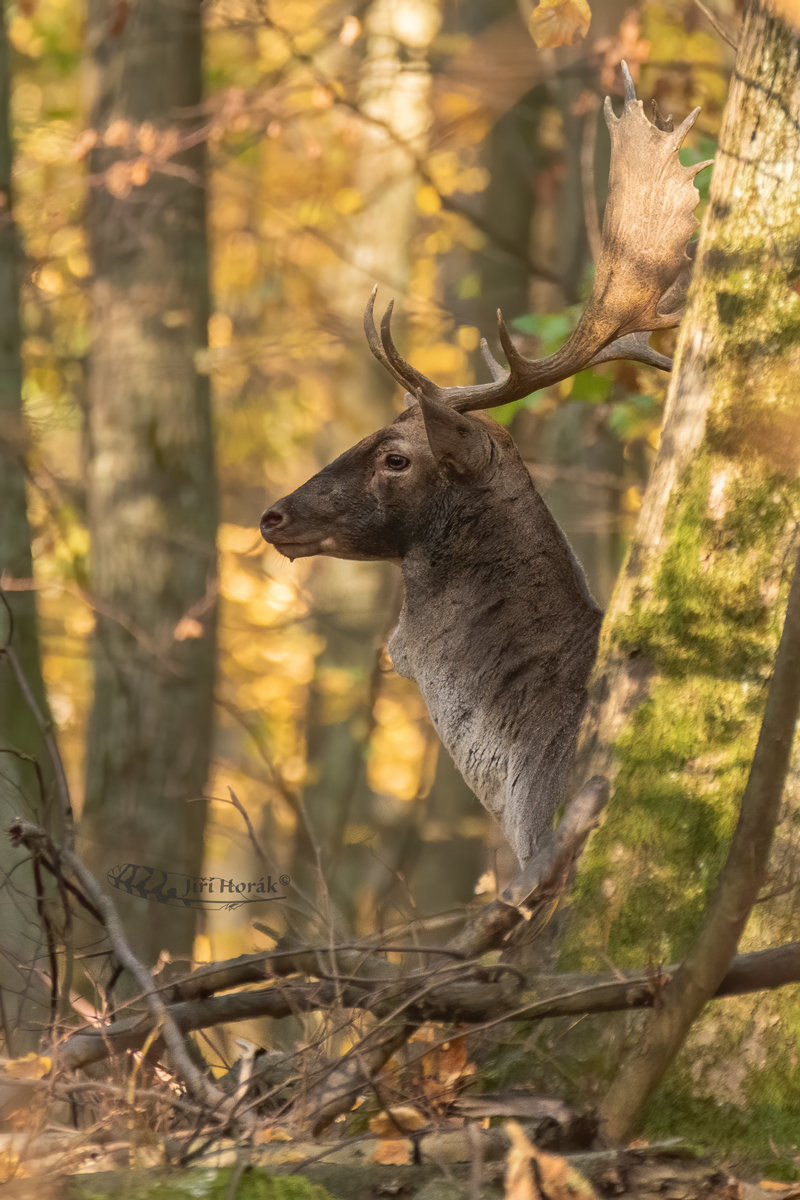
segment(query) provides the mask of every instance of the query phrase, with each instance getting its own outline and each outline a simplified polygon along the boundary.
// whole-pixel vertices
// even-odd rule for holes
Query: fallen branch
[[[568,1016],[589,1015],[651,1007],[678,969],[678,964],[653,972],[634,970],[603,977],[579,974],[545,977],[532,988],[486,983],[486,971],[473,970],[469,977],[443,986],[409,1004],[405,1014],[419,1024],[429,1020],[479,1025],[508,1019],[529,1022]],[[292,979],[262,990],[199,998],[167,1005],[167,1010],[181,1034],[226,1023],[267,1017],[277,1019],[298,1013],[329,1009],[339,999],[343,1007],[380,1014],[388,1002],[384,994],[378,998],[362,985],[337,986],[333,981],[312,982]],[[736,956],[717,990],[715,999],[773,989],[800,981],[800,941],[775,948]],[[75,1033],[56,1049],[58,1066],[74,1069],[142,1046],[152,1029],[152,1018],[143,1014],[100,1027]],[[421,981],[407,978],[408,987]]]

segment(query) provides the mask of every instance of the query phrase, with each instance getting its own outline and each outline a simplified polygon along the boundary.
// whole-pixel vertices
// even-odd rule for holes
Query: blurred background
[[[14,226],[5,253],[18,263],[20,329],[1,329],[6,376],[0,471],[20,474],[26,505],[0,513],[3,584],[17,619],[13,643],[53,720],[79,822],[79,848],[99,876],[128,861],[202,878],[292,877],[288,904],[185,912],[119,896],[141,955],[218,959],[266,945],[322,908],[338,929],[361,934],[460,909],[478,888],[489,897],[513,869],[501,838],[440,747],[415,686],[393,674],[383,646],[403,601],[400,572],[391,565],[283,559],[258,536],[261,511],[402,409],[400,390],[367,352],[361,312],[376,282],[379,310],[395,298],[395,338],[404,356],[443,385],[486,378],[477,347],[483,334],[495,351],[498,306],[525,354],[549,354],[568,336],[592,281],[609,158],[601,98],[621,104],[620,60],[627,60],[648,114],[651,97],[680,120],[697,104],[703,110],[681,154],[687,163],[712,157],[734,55],[725,33],[736,15],[732,0],[715,0],[713,12],[691,0],[595,0],[584,38],[581,3],[560,4],[560,16],[578,32],[574,45],[536,46],[527,0],[333,0],[88,0],[22,0],[6,7]],[[595,598],[607,604],[656,450],[666,377],[639,364],[611,363],[494,413],[512,430],[537,484],[584,566]],[[24,762],[1,761],[5,811],[37,803],[36,783]],[[2,741],[23,745],[26,731],[11,728],[13,699],[7,691]],[[15,352],[21,353],[21,420],[13,401]]]

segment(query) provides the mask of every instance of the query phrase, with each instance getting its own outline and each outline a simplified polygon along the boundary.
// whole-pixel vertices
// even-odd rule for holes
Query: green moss
[[[690,943],[726,855],[758,733],[769,674],[779,638],[782,603],[776,605],[789,512],[799,497],[797,483],[787,484],[758,461],[734,470],[728,461],[701,450],[674,495],[666,523],[666,543],[649,593],[639,595],[607,633],[616,654],[643,656],[654,670],[649,696],[633,713],[614,747],[618,768],[611,812],[589,846],[572,898],[576,914],[561,958],[566,969],[597,969],[608,955],[619,967],[676,961]]]
[[[798,1124],[800,1109],[798,1105],[760,1105],[743,1111],[732,1105],[721,1103],[710,1097],[696,1097],[688,1087],[665,1082],[648,1110],[641,1135],[655,1142],[670,1137],[685,1137],[688,1132],[714,1159],[743,1159],[751,1173],[770,1178],[789,1181],[800,1178],[798,1166]]]
[[[158,1169],[124,1172],[105,1172],[87,1176],[74,1176],[67,1183],[68,1200],[104,1200],[111,1196],[126,1200],[228,1200],[235,1168],[229,1167],[218,1171],[192,1169],[179,1171]],[[249,1168],[243,1172],[236,1188],[236,1200],[333,1200],[326,1189],[301,1176],[274,1176],[259,1168]]]
[[[236,1190],[236,1200],[331,1200],[330,1195],[325,1188],[311,1183],[302,1176],[277,1176],[271,1175],[261,1168],[248,1168],[242,1175]],[[211,1200],[228,1200],[235,1167],[222,1169],[217,1175],[209,1195]]]

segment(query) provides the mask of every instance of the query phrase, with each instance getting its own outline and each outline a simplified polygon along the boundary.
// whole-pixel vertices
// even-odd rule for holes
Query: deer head
[[[402,559],[441,482],[484,485],[514,451],[509,439],[493,422],[465,414],[506,404],[606,361],[624,357],[669,371],[672,361],[649,346],[650,332],[679,325],[692,266],[686,250],[698,222],[694,214],[698,196],[692,180],[709,162],[683,167],[677,153],[700,110],[696,108],[675,131],[653,102],[655,125],[646,120],[626,65],[622,64],[626,95],[622,116],[617,118],[607,97],[604,109],[611,140],[611,162],[601,250],[590,298],[573,335],[559,351],[543,359],[527,359],[518,352],[498,311],[499,338],[508,363],[506,370],[492,356],[484,339],[480,345],[493,382],[443,388],[408,364],[395,348],[391,333],[392,304],[386,309],[378,336],[373,317],[376,287],[365,309],[364,329],[371,352],[405,390],[408,408],[393,424],[359,443],[287,498],[278,501],[262,517],[263,537],[289,558],[318,554],[365,559]]]
[[[499,336],[509,367],[504,369],[481,343],[492,382],[443,388],[402,359],[391,338],[391,303],[377,333],[373,316],[375,290],[366,307],[364,326],[370,350],[406,392],[406,410],[390,425],[357,444],[264,514],[260,525],[264,538],[290,559],[317,554],[346,558],[396,561],[404,567],[405,605],[389,648],[396,670],[417,680],[440,736],[473,790],[499,820],[521,863],[529,859],[558,806],[585,702],[585,684],[595,656],[600,616],[568,545],[537,492],[508,432],[480,411],[508,403],[605,361],[625,357],[668,370],[672,362],[649,346],[650,332],[678,325],[692,267],[686,248],[698,223],[693,213],[698,197],[692,180],[707,163],[688,168],[679,164],[678,149],[700,110],[695,110],[676,131],[654,105],[655,125],[646,119],[624,62],[625,98],[621,118],[605,103],[612,153],[602,246],[591,295],[576,329],[564,347],[549,357],[533,360],[519,354],[498,312]]]

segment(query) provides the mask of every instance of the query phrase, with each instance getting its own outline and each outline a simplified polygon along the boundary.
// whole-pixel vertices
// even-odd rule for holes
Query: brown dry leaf
[[[414,1131],[428,1124],[427,1118],[416,1109],[410,1106],[395,1106],[377,1114],[369,1120],[370,1131],[379,1138],[396,1140],[400,1134]]]
[[[457,1098],[463,1081],[475,1074],[475,1065],[468,1062],[466,1037],[462,1035],[454,1038],[440,1046],[436,1046],[422,1057],[423,1075],[423,1091],[435,1108],[445,1108]]]
[[[138,147],[143,154],[151,154],[157,145],[158,137],[157,131],[151,122],[143,122],[139,128],[136,137],[136,142]]]
[[[406,1165],[411,1163],[412,1159],[410,1142],[403,1140],[390,1140],[386,1139],[378,1142],[371,1161],[385,1165]]]
[[[566,44],[572,45],[575,34],[579,33],[585,37],[591,22],[591,11],[586,0],[540,0],[539,4],[530,17],[529,29],[538,49],[553,48]]]
[[[277,1129],[273,1126],[267,1126],[261,1131],[259,1139],[262,1143],[279,1142],[290,1142],[293,1140],[292,1135],[285,1130],[281,1129]]]
[[[31,1051],[26,1057],[9,1060],[0,1060],[0,1067],[3,1073],[15,1079],[32,1079],[37,1080],[42,1078],[48,1074],[52,1068],[52,1058],[44,1056],[40,1056]]]
[[[795,1183],[787,1183],[763,1179],[759,1181],[759,1187],[763,1190],[781,1194],[781,1200],[795,1200],[796,1197],[800,1197],[800,1186]]]
[[[112,147],[118,147],[127,145],[131,136],[131,126],[126,120],[119,118],[112,121],[108,127],[103,137],[103,142],[105,146]]]
[[[114,196],[118,198],[125,198],[130,194],[132,187],[130,167],[129,163],[120,161],[113,164],[105,173],[104,180],[107,190]]]
[[[136,186],[143,186],[150,179],[150,166],[146,158],[139,158],[131,165],[130,176],[132,183]],[[203,636],[201,634],[194,636]]]
[[[550,1200],[597,1200],[597,1195],[587,1180],[569,1164],[566,1159],[537,1149],[528,1140],[519,1124],[510,1120],[505,1127],[511,1143],[507,1163],[505,1200],[539,1200],[543,1193]]]
[[[204,632],[202,624],[192,617],[184,616],[178,623],[174,631],[173,636],[176,641],[201,638]]]
[[[97,131],[89,127],[81,132],[70,150],[70,159],[76,161],[82,158],[97,144],[98,138]]]
[[[110,37],[115,38],[121,37],[125,29],[129,13],[129,5],[128,0],[117,0],[111,15],[108,31]]]
[[[623,17],[616,37],[605,37],[597,40],[594,46],[595,52],[601,56],[600,79],[601,88],[606,92],[615,91],[620,93],[624,90],[621,73],[621,63],[623,59],[627,64],[634,82],[638,82],[641,64],[647,61],[650,51],[650,43],[640,36],[640,16],[636,10],[632,9]]]

